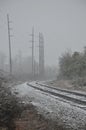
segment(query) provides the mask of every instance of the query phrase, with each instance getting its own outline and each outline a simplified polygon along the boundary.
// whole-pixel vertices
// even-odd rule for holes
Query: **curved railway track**
[[[75,92],[77,91],[72,91],[65,89],[61,89],[57,87],[52,86],[54,87],[48,85],[37,82],[35,83],[39,85],[40,85],[44,87],[45,87],[56,90],[63,92],[68,92],[66,93],[72,94],[78,96],[82,96],[86,98],[86,94],[85,93]]]
[[[78,106],[81,108],[85,110],[86,110],[86,95],[85,94],[72,91],[60,89],[61,88],[57,88],[53,87],[55,88],[48,86],[50,85],[41,84],[43,83],[36,82],[35,84],[31,83],[28,83],[26,84],[36,89],[44,92],[50,94],[54,96],[59,97],[67,101],[70,101],[76,104],[84,106],[82,107]]]

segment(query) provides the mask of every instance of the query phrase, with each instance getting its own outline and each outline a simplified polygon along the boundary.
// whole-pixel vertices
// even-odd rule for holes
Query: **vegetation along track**
[[[63,90],[59,88],[55,88],[54,86],[54,88],[47,85],[36,82],[36,84],[28,83],[26,84],[36,89],[44,92],[52,95],[55,96],[62,98],[68,101],[71,101],[79,105],[85,105],[82,107],[78,106],[81,108],[85,110],[86,110],[86,95],[85,94],[72,91],[67,90]],[[84,100],[80,99],[83,98],[84,98]],[[38,83],[38,87],[37,85]],[[53,91],[54,90],[56,91]]]

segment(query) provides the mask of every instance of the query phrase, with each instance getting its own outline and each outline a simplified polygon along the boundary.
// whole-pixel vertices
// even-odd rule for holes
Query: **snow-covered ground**
[[[37,90],[27,85],[27,83],[23,83],[25,84],[22,84],[15,86],[12,88],[12,92],[14,92],[17,96],[23,100],[23,102],[27,103],[31,102],[33,105],[37,107],[38,112],[42,114],[47,118],[52,118],[52,119],[57,121],[58,122],[62,123],[64,125],[68,128],[72,130],[72,129],[75,130],[85,130],[86,124],[86,111],[74,105],[72,104],[74,103],[64,102],[65,101],[60,98],[55,96],[54,96],[50,94],[48,94],[39,90]]]
[[[63,91],[57,90],[56,89],[52,89],[52,88],[46,87],[42,85],[42,86],[34,81],[35,82],[29,83],[35,86],[36,86],[43,89],[43,90],[48,90],[48,91],[54,92],[58,94],[58,93],[63,95],[67,95],[68,97],[72,97],[76,99],[82,100],[81,101],[86,101],[86,93],[81,93],[84,94],[83,96],[79,96],[75,94],[72,94],[72,93],[68,93],[64,91],[64,92]],[[79,93],[77,92],[77,93]],[[85,96],[84,96],[85,95]]]

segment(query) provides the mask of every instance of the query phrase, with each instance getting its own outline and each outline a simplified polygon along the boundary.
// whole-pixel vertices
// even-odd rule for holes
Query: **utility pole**
[[[35,63],[34,58],[34,26],[32,29],[32,34],[30,35],[32,38],[31,42],[32,44],[31,49],[32,47],[32,77],[34,80],[35,72],[35,68],[34,61]]]
[[[39,75],[42,79],[44,76],[44,38],[42,33],[39,33]]]
[[[11,46],[11,38],[10,29],[11,31],[10,25],[11,21],[9,19],[9,14],[7,14],[7,18],[8,30],[8,34],[9,46],[9,65],[10,75],[12,75],[12,59]]]
[[[22,69],[22,54],[21,50],[19,50],[18,55],[18,62],[19,74],[21,74],[23,70]]]

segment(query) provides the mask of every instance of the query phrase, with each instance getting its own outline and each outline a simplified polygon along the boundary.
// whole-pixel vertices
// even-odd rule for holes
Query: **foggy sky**
[[[7,26],[7,16],[6,18],[7,13],[9,13],[10,19],[13,23],[11,23],[11,27],[14,29],[10,33],[14,36],[11,40],[12,46],[12,56],[16,55],[20,50],[25,57],[25,55],[29,56],[31,55],[31,51],[30,46],[31,48],[31,43],[29,42],[32,38],[28,35],[31,34],[32,26],[34,26],[35,32],[35,44],[36,48],[35,51],[36,59],[38,59],[38,47],[37,49],[38,43],[38,33],[41,32],[43,33],[45,41],[45,60],[46,64],[50,65],[54,65],[58,64],[58,57],[68,49],[70,49],[73,51],[82,51],[84,46],[86,46],[86,0],[0,0],[0,50],[3,51],[8,57],[8,36],[7,31],[8,33]]]

